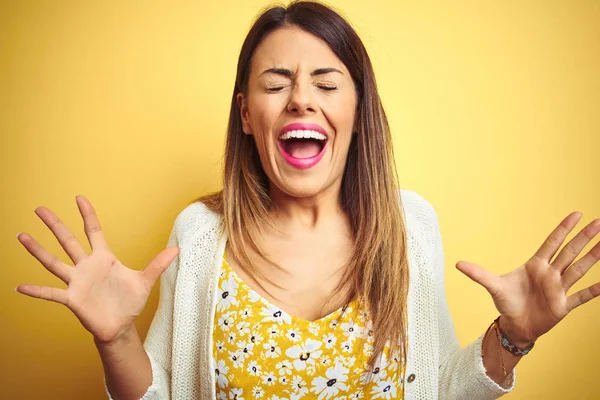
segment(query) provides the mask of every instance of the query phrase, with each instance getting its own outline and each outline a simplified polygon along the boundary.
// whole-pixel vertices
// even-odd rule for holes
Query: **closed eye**
[[[333,86],[318,85],[318,87],[324,90],[328,91],[332,91],[337,90],[337,87]]]
[[[335,86],[317,85],[320,89],[327,91],[333,91],[337,90],[337,87]],[[278,87],[272,87],[265,89],[269,92],[278,92],[282,90],[286,86],[280,86]]]

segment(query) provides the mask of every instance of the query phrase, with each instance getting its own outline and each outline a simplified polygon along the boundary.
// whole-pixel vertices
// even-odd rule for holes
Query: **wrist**
[[[109,340],[102,340],[94,336],[94,342],[99,349],[103,349],[108,350],[113,348],[117,348],[122,346],[127,345],[137,340],[139,341],[139,334],[136,326],[137,325],[133,324],[123,329],[118,335],[113,338]]]
[[[506,338],[512,345],[516,346],[521,349],[524,349],[536,341],[536,338],[526,337],[517,333],[515,329],[509,324],[503,315],[501,315],[498,321],[498,325],[501,330]]]

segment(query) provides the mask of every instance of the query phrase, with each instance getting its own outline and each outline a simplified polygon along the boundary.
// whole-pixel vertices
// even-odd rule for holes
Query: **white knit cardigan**
[[[158,308],[149,330],[144,346],[151,361],[153,382],[141,399],[215,399],[215,378],[212,356],[212,336],[219,271],[227,237],[222,224],[222,216],[211,211],[203,203],[197,202],[185,208],[176,218],[168,244],[180,246],[180,254],[162,275]],[[400,195],[403,206],[407,233],[409,265],[408,322],[408,345],[405,377],[415,376],[405,381],[405,399],[496,399],[514,388],[516,375],[514,369],[507,377],[501,387],[486,375],[481,356],[483,333],[467,347],[460,348],[446,301],[444,283],[444,255],[437,215],[430,203],[417,193],[402,189]]]

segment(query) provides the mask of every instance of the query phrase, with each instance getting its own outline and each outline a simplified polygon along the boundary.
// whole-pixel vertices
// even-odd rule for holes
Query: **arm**
[[[137,329],[134,326],[129,329],[118,339],[113,342],[106,343],[95,341],[99,353],[103,364],[106,382],[107,393],[110,399],[112,393],[115,399],[138,399],[142,397],[146,390],[152,383],[152,371],[149,359],[142,345]]]
[[[93,336],[103,362],[110,391],[120,399],[138,398],[151,385],[157,389],[162,388],[159,377],[161,368],[155,368],[152,358],[142,347],[135,325],[136,318],[142,312],[152,288],[162,273],[171,266],[171,278],[178,263],[179,246],[169,246],[154,257],[142,271],[131,269],[122,264],[107,244],[99,220],[91,203],[83,196],[77,196],[76,201],[84,223],[84,229],[92,250],[90,255],[59,218],[47,207],[37,207],[36,213],[53,233],[75,266],[65,263],[46,250],[30,235],[23,233],[16,237],[30,254],[36,258],[47,270],[67,284],[67,289],[27,284],[19,285],[16,290],[25,295],[58,303],[68,307],[82,324]],[[178,237],[176,228],[171,235],[170,244]],[[168,310],[170,300],[167,291],[165,305]]]
[[[439,224],[436,212],[429,202],[423,199],[422,206],[423,223],[427,225],[427,242],[431,244],[438,303],[438,316],[440,353],[439,380],[439,399],[462,399],[466,398],[481,399],[495,399],[511,391],[514,387],[516,375],[513,368],[516,363],[510,356],[508,352],[503,353],[507,372],[506,379],[499,379],[503,374],[500,363],[496,358],[499,344],[491,331],[486,340],[484,351],[485,357],[481,358],[482,341],[485,331],[473,342],[464,348],[460,348],[446,299],[444,280],[444,253]],[[503,382],[498,385],[497,381]]]
[[[484,340],[483,345],[484,354],[483,363],[489,377],[501,386],[505,380],[504,371],[506,372],[506,377],[508,377],[522,357],[523,356],[517,356],[503,348],[499,342],[495,332],[492,328]],[[511,343],[521,348],[526,348],[529,343],[521,343],[517,341],[511,340]],[[498,321],[502,330],[503,325],[503,317]],[[502,368],[502,364],[504,364],[504,370]]]
[[[137,331],[131,333],[130,340],[111,346],[97,346],[104,365],[106,390],[109,399],[141,399],[145,400],[170,398],[171,352],[174,293],[177,274],[179,267],[179,253],[161,277],[159,304],[143,347]],[[178,218],[175,223],[168,242],[168,246],[179,245]]]

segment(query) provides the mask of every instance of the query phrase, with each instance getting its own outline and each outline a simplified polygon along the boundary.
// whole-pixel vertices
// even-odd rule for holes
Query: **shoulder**
[[[421,229],[430,231],[439,229],[439,225],[437,213],[431,203],[421,195],[413,191],[405,189],[400,189],[399,194],[403,210],[407,218],[413,221],[406,221],[414,223],[412,224]]]
[[[185,247],[191,240],[199,235],[210,233],[218,234],[222,219],[221,215],[211,210],[203,202],[193,202],[180,212],[175,219],[172,231],[172,236],[177,242],[180,248]]]
[[[443,261],[444,259],[441,238],[440,228],[437,214],[431,203],[421,195],[413,191],[405,190],[400,190],[401,201],[405,216],[407,234],[409,238],[413,238],[416,248],[412,248],[415,258],[421,258],[421,265],[432,272],[436,276],[441,277],[444,275],[438,270],[443,269]]]

